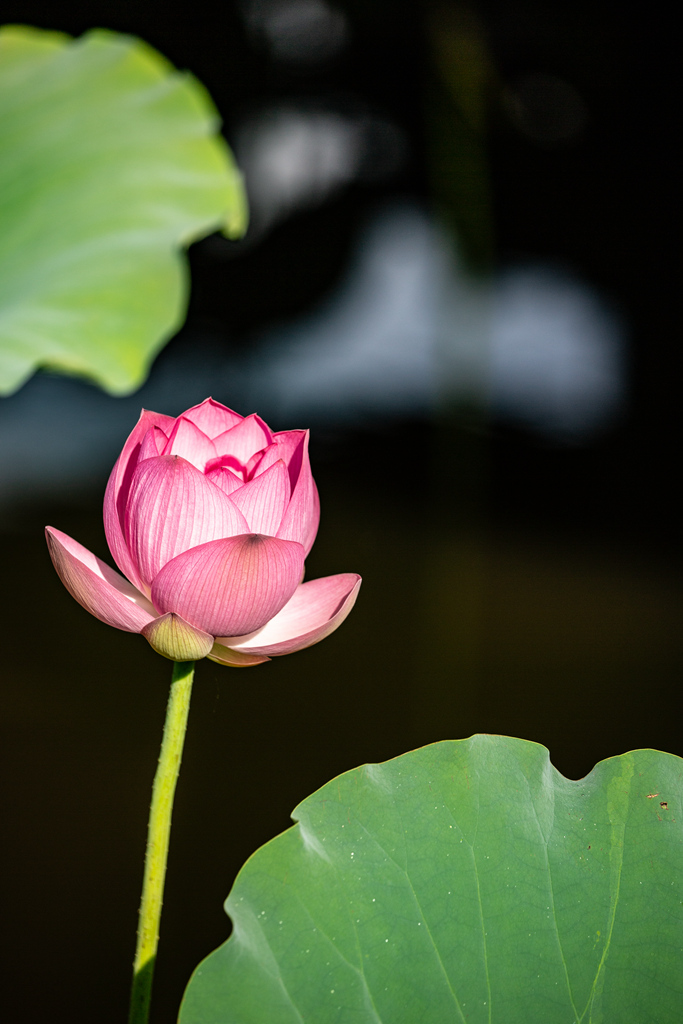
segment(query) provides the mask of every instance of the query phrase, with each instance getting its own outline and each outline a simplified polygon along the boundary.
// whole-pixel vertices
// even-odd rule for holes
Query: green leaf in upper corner
[[[502,736],[475,736],[468,740],[439,742],[379,765],[368,765],[342,775],[305,800],[293,813],[299,823],[258,850],[241,870],[225,907],[235,924],[232,937],[198,966],[187,988],[180,1013],[180,1024],[505,1024],[662,1024],[679,1020],[683,999],[683,761],[672,755],[643,749],[601,762],[585,779],[570,782],[552,767],[545,747]]]
[[[218,133],[219,118],[205,90],[190,74],[178,72],[152,48],[134,38],[96,29],[76,41],[62,34],[18,26],[0,29],[0,393],[12,393],[39,367],[88,376],[114,395],[129,393],[141,385],[157,352],[181,325],[186,311],[188,275],[183,246],[221,227],[231,237],[240,236],[246,226],[246,204],[241,179],[228,148]]]

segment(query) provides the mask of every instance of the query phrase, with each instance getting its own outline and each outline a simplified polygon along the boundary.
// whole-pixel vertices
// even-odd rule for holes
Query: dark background
[[[381,761],[428,742],[483,732],[511,733],[546,745],[558,770],[577,779],[603,758],[648,745],[682,754],[678,462],[678,307],[674,286],[671,26],[649,9],[630,20],[601,3],[482,2],[471,8],[396,0],[338,1],[351,26],[347,44],[338,54],[302,69],[276,61],[247,29],[239,6],[157,2],[5,2],[1,19],[79,34],[96,25],[139,35],[206,84],[224,119],[227,138],[245,113],[277,98],[364,104],[399,127],[406,151],[392,173],[357,180],[245,243],[201,241],[191,251],[193,289],[187,326],[159,358],[153,378],[182,354],[218,348],[238,360],[267,325],[298,316],[333,292],[348,264],[356,237],[372,211],[392,199],[415,201],[458,230],[472,271],[484,276],[519,258],[570,268],[619,308],[628,339],[627,393],[620,417],[600,431],[574,441],[558,440],[480,409],[442,408],[432,415],[382,416],[314,430],[312,456],[323,508],[321,531],[307,566],[308,577],[357,570],[365,579],[357,607],[338,633],[313,649],[243,673],[200,663],[176,805],[153,1013],[156,1024],[172,1021],[190,972],[230,932],[221,905],[240,866],[254,849],[288,826],[291,808],[328,778],[366,761]],[[149,797],[171,668],[140,639],[105,627],[70,600],[51,569],[40,534],[48,521],[104,556],[100,497],[126,430],[78,488],[14,496],[3,510],[0,540],[4,570],[3,774],[4,1008],[7,1020],[110,1024],[125,1019]],[[573,84],[585,106],[585,124],[569,141],[532,138],[509,115],[509,96],[529,74],[551,75]],[[444,38],[463,24],[485,47],[484,117],[475,130],[462,121],[439,56]],[[174,415],[205,397],[177,381]],[[245,413],[239,394],[214,391],[214,397]]]

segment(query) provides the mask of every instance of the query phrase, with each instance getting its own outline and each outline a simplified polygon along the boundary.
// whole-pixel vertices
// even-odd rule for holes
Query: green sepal
[[[195,627],[175,613],[169,612],[150,622],[140,631],[156,652],[175,662],[197,661],[207,656],[213,647],[214,641],[213,636]]]

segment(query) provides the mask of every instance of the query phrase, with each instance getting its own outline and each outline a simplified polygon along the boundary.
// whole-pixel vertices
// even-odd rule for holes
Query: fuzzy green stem
[[[129,1024],[148,1024],[153,975],[157,948],[174,796],[180,765],[186,729],[194,671],[194,662],[174,663],[171,687],[158,765],[154,781],[148,828],[143,887],[138,922],[138,934],[130,1003]]]

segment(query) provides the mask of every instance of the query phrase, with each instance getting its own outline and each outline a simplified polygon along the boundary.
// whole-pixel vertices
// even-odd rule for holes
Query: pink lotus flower
[[[76,541],[54,528],[45,528],[52,561],[67,590],[87,611],[115,628],[142,634],[157,652],[175,661],[193,661],[206,656],[222,664],[245,668],[313,645],[335,630],[352,610],[361,582],[357,574],[341,574],[302,583],[304,561],[315,539],[319,520],[319,501],[308,460],[308,431],[294,430],[273,433],[257,415],[242,417],[210,398],[175,418],[144,410],[111,473],[104,498],[104,525],[109,548],[125,579]]]

